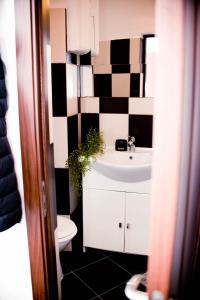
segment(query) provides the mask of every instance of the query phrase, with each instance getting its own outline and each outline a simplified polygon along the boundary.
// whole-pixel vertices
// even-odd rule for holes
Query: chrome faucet
[[[134,141],[135,143],[135,137],[133,136],[129,136],[128,139],[128,151],[133,152],[135,151],[135,146]]]

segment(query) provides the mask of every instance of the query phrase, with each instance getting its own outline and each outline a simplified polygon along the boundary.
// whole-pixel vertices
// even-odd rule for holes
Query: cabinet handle
[[[119,228],[122,228],[122,223],[120,221],[118,225],[119,225]]]
[[[130,229],[130,223],[127,223],[126,228],[129,229]]]

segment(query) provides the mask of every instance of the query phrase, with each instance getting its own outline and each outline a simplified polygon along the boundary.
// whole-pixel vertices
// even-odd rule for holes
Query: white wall
[[[150,33],[155,33],[155,18],[154,14],[155,4],[155,0],[99,0],[100,20],[99,19],[100,33],[100,41],[104,41],[114,39],[119,39],[135,37],[141,36],[141,34]]]
[[[0,0],[0,52],[3,60],[6,66],[6,83],[8,94],[9,109],[6,117],[8,129],[8,136],[14,157],[16,174],[17,174],[19,190],[21,195],[23,207],[23,217],[20,223],[3,232],[0,233],[0,300],[27,300],[32,299],[32,290],[30,270],[26,223],[25,218],[24,206],[23,185],[21,159],[21,153],[19,127],[18,102],[16,64],[16,52],[15,31],[14,0]]]
[[[99,21],[100,41],[104,41],[113,39],[117,39],[134,37],[141,36],[141,34],[150,33],[155,33],[155,0],[99,0],[99,12],[100,16]],[[50,8],[56,8],[63,7],[67,8],[67,0],[50,0]]]

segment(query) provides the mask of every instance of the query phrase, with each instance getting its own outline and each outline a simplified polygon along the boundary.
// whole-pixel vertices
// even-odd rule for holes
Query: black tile
[[[78,113],[81,113],[81,97],[76,98],[78,99]]]
[[[77,65],[77,55],[73,53],[69,53],[68,51],[67,56],[67,63],[69,64],[73,64]]]
[[[130,97],[140,97],[140,73],[133,73],[135,74],[131,74],[130,83]]]
[[[124,97],[113,97],[111,98],[100,98],[100,113],[115,113],[124,114],[128,114],[128,99],[130,98]]]
[[[130,274],[111,262],[108,258],[106,258],[102,260],[88,266],[76,272],[75,273],[82,279],[99,295],[120,284],[124,282],[129,279],[130,279]]]
[[[94,292],[90,290],[87,286],[73,274],[72,273],[67,275],[63,278],[63,279],[61,283],[62,293],[62,300],[71,300],[80,299],[80,294],[82,300],[88,300],[97,296]]]
[[[122,39],[120,40],[111,40],[111,64],[129,64],[129,60],[130,44],[130,39]]]
[[[82,142],[84,142],[87,134],[90,128],[94,128],[98,130],[99,130],[99,114],[91,113],[85,113],[81,114],[81,136]]]
[[[52,102],[53,116],[66,116],[67,114],[67,110],[66,91],[66,64],[62,63],[53,63],[52,65],[51,63],[52,75]]]
[[[67,265],[60,259],[62,271],[63,273],[63,275],[69,274],[71,271],[68,267],[69,266],[65,266]],[[60,254],[60,257],[62,252],[66,252],[66,251],[62,251],[58,254]]]
[[[77,63],[77,55],[73,53],[71,53],[71,63],[76,65]]]
[[[69,192],[69,173],[67,168],[55,168],[55,175],[56,193],[57,212],[57,214],[68,214],[70,213]]]
[[[110,299],[119,300],[126,300],[128,299],[125,294],[124,289],[125,291],[125,283],[124,283],[119,286],[107,292],[100,296],[104,300],[112,300]]]
[[[91,52],[88,53],[83,55],[80,55],[80,65],[91,65]]]
[[[112,257],[116,252],[105,250],[100,249],[99,252],[100,250],[101,254],[105,256],[106,257]]]
[[[95,74],[93,75],[94,79],[94,97],[111,97],[112,95],[112,78],[111,74]]]
[[[87,251],[85,253],[80,251],[78,253],[73,251],[71,252],[64,251],[60,253],[60,259],[62,263],[63,264],[69,269],[73,271],[84,267],[90,264],[98,261],[105,258],[105,256],[99,251],[95,249],[87,249]]]
[[[79,203],[77,207],[73,212],[70,217],[75,223],[77,227],[78,231],[74,238],[72,240],[72,249],[73,253],[77,253],[78,256],[83,250],[83,226],[82,209],[82,198],[80,195],[78,203],[79,201]]]
[[[74,150],[78,148],[78,115],[74,115],[67,118],[68,126],[68,154],[69,154]]]
[[[153,116],[151,115],[129,115],[129,135],[134,136],[136,140],[135,143],[136,147],[152,147],[152,138],[153,120]]]
[[[130,65],[126,64],[128,65],[112,65],[112,73],[130,73]]]
[[[145,87],[146,81],[146,68],[147,68],[146,64],[142,64],[142,69],[143,77],[143,81],[142,85],[143,83],[142,89],[142,93],[141,97],[146,97]]]
[[[122,253],[115,253],[110,259],[115,262],[121,266],[133,275],[135,274],[142,273],[146,272],[147,268],[147,256],[139,255],[128,254]]]

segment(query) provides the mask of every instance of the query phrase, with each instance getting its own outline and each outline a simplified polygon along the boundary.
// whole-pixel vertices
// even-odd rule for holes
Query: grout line
[[[79,277],[76,273],[72,272],[72,274],[78,278],[82,283],[96,295],[95,297],[99,296],[86,282]]]
[[[133,274],[127,270],[119,264],[112,259],[113,258],[108,258],[110,261],[125,271],[130,275],[132,276]]]
[[[105,256],[105,257],[102,258],[98,260],[96,260],[82,267],[81,267],[71,270],[71,272],[75,272],[83,269],[98,262],[107,259],[105,258],[109,258]],[[69,268],[66,264],[65,266]]]
[[[69,275],[72,274],[72,271],[69,272],[65,274],[63,274],[63,276],[62,280]]]
[[[100,296],[102,296],[111,291],[119,287],[127,282],[127,280],[121,283],[106,291],[100,294]]]
[[[114,253],[110,254],[107,255],[103,253],[101,254],[108,258],[114,256],[114,254],[112,254]]]
[[[98,299],[102,300],[104,299],[100,297],[100,295],[96,296],[88,300],[93,300]]]

